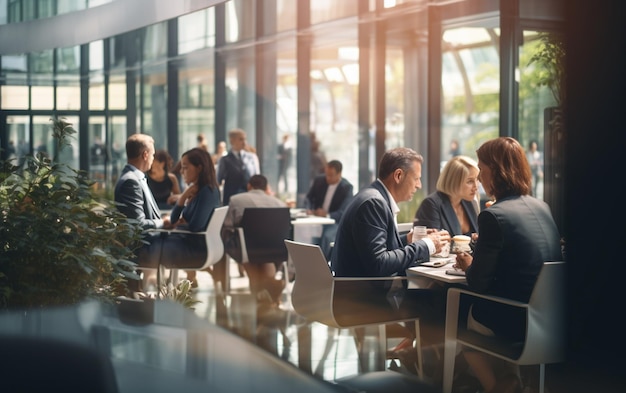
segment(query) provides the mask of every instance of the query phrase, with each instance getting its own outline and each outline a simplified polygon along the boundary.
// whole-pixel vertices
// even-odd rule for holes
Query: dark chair
[[[4,354],[0,359],[0,378],[2,382],[2,391],[11,392],[54,392],[81,393],[85,392],[102,393],[115,393],[119,391],[113,367],[110,359],[93,348],[73,342],[50,338],[19,336],[1,336],[0,345]]]
[[[291,230],[291,219],[289,207],[269,208],[260,207],[258,208],[246,208],[243,213],[242,219],[240,223],[240,239],[242,247],[243,258],[243,262],[256,263],[279,263],[287,261],[288,255],[284,240],[290,238]]]
[[[286,265],[288,254],[283,240],[290,238],[291,234],[291,222],[290,209],[286,207],[246,207],[244,211],[237,230],[241,255],[239,259],[234,258],[242,263],[259,264],[274,263],[278,269],[282,268],[286,277]],[[257,302],[257,294],[245,293],[235,293],[229,290],[228,294],[232,297],[231,304],[236,304],[230,311],[236,321],[237,329],[242,336],[254,340],[259,330],[266,321],[262,320],[262,315],[257,313],[260,303]],[[280,325],[286,325],[286,319],[284,323],[276,323]]]

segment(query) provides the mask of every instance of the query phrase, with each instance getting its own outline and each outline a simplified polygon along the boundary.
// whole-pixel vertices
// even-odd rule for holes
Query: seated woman
[[[447,230],[450,236],[463,235],[471,236],[475,241],[478,230],[477,220],[478,214],[476,200],[478,189],[478,166],[474,160],[466,156],[455,156],[446,163],[439,177],[436,185],[437,191],[429,195],[423,200],[416,213],[414,224],[431,228]]]
[[[528,303],[543,262],[562,260],[559,231],[553,219],[549,206],[544,202],[531,196],[531,171],[522,146],[514,138],[502,137],[485,142],[477,151],[478,163],[480,170],[479,178],[489,196],[495,197],[496,203],[481,212],[478,218],[479,235],[473,255],[463,253],[457,254],[457,266],[465,271],[469,290]],[[520,341],[525,335],[526,323],[523,311],[499,304],[475,301],[471,306],[467,322],[468,328],[484,335],[503,337]],[[511,370],[511,364],[482,353],[464,349],[463,353],[469,365],[486,393],[507,392],[521,392],[521,383],[518,376],[518,370]]]
[[[215,208],[220,206],[220,193],[216,178],[215,168],[208,152],[199,148],[194,148],[182,154],[181,163],[181,171],[185,182],[188,186],[179,197],[170,214],[171,226],[167,229],[176,228],[194,232],[200,232],[205,231]],[[201,235],[171,232],[173,233],[165,233],[148,247],[148,251],[139,254],[139,266],[157,267],[159,260],[163,266],[174,268],[183,264],[184,267],[199,267],[203,265],[206,259],[206,242],[205,237]]]
[[[155,152],[153,164],[147,174],[147,182],[160,209],[164,210],[168,210],[172,208],[180,191],[178,179],[174,174],[170,172],[172,165],[172,158],[166,151],[161,149]]]

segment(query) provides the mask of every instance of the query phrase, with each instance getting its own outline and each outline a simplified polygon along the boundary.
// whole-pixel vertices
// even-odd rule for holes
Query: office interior
[[[536,139],[545,156],[545,175],[536,195],[549,203],[568,248],[568,361],[554,372],[564,391],[577,391],[600,386],[609,391],[622,382],[618,376],[622,368],[617,311],[606,303],[622,298],[613,277],[592,273],[601,262],[605,273],[621,262],[612,247],[597,246],[621,233],[606,206],[619,205],[615,183],[623,140],[620,91],[624,86],[624,29],[618,15],[625,10],[621,3],[550,0],[247,0],[175,2],[164,0],[54,1],[0,0],[0,156],[7,159],[13,145],[16,157],[43,149],[54,152],[50,117],[66,117],[78,132],[70,152],[56,158],[88,173],[105,195],[109,195],[125,162],[124,143],[130,133],[148,133],[175,158],[196,145],[199,133],[204,135],[212,153],[233,127],[244,129],[277,196],[302,206],[311,178],[309,167],[312,141],[317,138],[327,159],[340,159],[344,166],[343,174],[358,190],[375,180],[376,164],[386,149],[401,146],[411,147],[424,156],[422,196],[434,191],[440,169],[448,158],[451,141],[458,140],[462,153],[472,156],[481,142],[497,136],[513,136],[525,146]],[[566,49],[564,86],[557,92],[540,83],[539,66],[531,60],[546,39],[560,40]],[[294,160],[287,172],[288,183],[279,180],[276,148],[286,133],[294,143]],[[552,127],[555,115],[564,115],[566,128]]]

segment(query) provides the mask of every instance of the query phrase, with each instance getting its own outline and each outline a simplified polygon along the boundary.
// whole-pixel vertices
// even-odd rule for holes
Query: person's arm
[[[144,230],[151,229],[163,228],[163,220],[159,219],[148,219],[144,210],[145,201],[144,198],[143,189],[139,183],[139,182],[132,179],[126,179],[120,186],[116,195],[115,201],[119,203],[118,210],[127,217],[138,220],[141,226]]]
[[[485,210],[478,216],[478,223],[480,230],[480,235],[478,239],[471,263],[466,270],[466,278],[470,289],[480,293],[487,293],[491,287],[495,274],[499,257],[503,242],[503,234],[497,219],[489,210]]]
[[[388,236],[395,236],[395,225],[392,218],[388,220],[389,208],[384,200],[376,198],[371,198],[363,202],[359,208],[356,220],[352,226],[353,234],[359,246],[355,252],[359,255],[368,276],[382,276],[405,275],[406,269],[414,265],[418,259],[429,260],[429,250],[427,244],[423,241],[411,243],[405,245],[401,244],[395,249],[388,250]],[[389,228],[392,224],[394,228]]]
[[[206,186],[200,190],[194,198],[191,203],[193,205],[189,211],[190,214],[183,213],[186,221],[188,230],[194,232],[198,232],[206,230],[206,227],[215,208],[219,206],[219,192],[217,188],[212,189]]]

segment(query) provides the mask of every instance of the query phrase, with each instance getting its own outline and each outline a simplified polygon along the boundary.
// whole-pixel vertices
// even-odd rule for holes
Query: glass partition
[[[453,27],[443,31],[442,75],[442,117],[441,140],[441,166],[454,155],[463,154],[476,158],[475,151],[484,141],[498,136],[499,104],[499,78],[498,29],[485,27]]]

